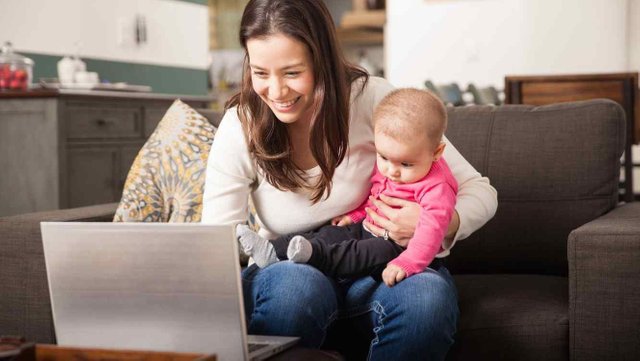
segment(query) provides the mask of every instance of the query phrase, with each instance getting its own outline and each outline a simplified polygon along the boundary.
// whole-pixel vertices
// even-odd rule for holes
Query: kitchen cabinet
[[[108,92],[104,91],[33,90],[24,92],[0,92],[0,216],[91,205],[119,201],[128,171],[139,150],[174,100],[178,98],[195,108],[208,108],[212,99],[206,96],[187,96],[141,93]]]

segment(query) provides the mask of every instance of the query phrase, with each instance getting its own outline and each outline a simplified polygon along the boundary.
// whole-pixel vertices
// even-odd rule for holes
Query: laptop
[[[299,338],[271,336],[248,336],[246,329],[237,246],[233,226],[216,226],[200,224],[156,223],[102,223],[42,222],[41,227],[45,260],[57,343],[62,346],[216,354],[219,360],[225,361],[265,359],[294,345]]]

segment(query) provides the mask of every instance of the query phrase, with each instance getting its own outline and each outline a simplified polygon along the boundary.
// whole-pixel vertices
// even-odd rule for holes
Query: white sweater
[[[212,145],[208,161],[203,202],[202,223],[215,224],[235,224],[245,222],[248,214],[248,196],[253,197],[261,236],[271,239],[281,235],[309,230],[319,227],[334,217],[345,214],[360,205],[369,194],[370,180],[376,157],[373,136],[372,118],[373,110],[380,100],[394,88],[383,78],[371,77],[363,92],[359,93],[359,83],[353,86],[350,112],[349,145],[347,156],[335,171],[330,197],[312,205],[308,193],[301,192],[280,191],[267,182],[260,173],[248,150],[236,108],[229,109],[223,117]],[[453,242],[466,238],[493,217],[497,207],[497,194],[487,178],[480,175],[445,138],[446,145],[444,156],[459,186],[456,209],[460,217],[460,227]],[[321,172],[318,166],[306,172],[310,180]],[[437,257],[443,257],[449,254],[452,244],[443,244],[443,250]]]

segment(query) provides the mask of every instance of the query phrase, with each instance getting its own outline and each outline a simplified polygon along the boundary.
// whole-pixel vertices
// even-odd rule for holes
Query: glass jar
[[[33,60],[13,52],[12,44],[10,42],[6,42],[0,49],[0,90],[27,90],[30,86],[32,79]]]

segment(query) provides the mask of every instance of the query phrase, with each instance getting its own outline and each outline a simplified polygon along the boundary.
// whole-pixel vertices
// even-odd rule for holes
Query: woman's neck
[[[313,168],[318,165],[311,152],[310,141],[310,119],[305,120],[301,119],[293,123],[287,124],[287,129],[291,143],[291,156],[294,163],[299,169],[308,170]]]

